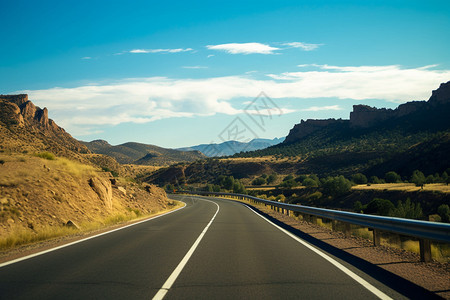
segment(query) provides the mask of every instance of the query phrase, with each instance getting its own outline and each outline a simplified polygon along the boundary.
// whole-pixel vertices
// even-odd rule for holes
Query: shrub
[[[421,171],[417,170],[415,170],[412,175],[410,181],[416,185],[417,186],[423,186],[426,180],[424,175]]]
[[[297,186],[298,184],[295,180],[291,178],[292,179],[286,180],[285,180],[278,186],[280,187],[291,188]]]
[[[444,204],[443,204],[438,207],[437,212],[443,222],[450,222],[450,207],[448,205]]]
[[[359,201],[355,201],[354,206],[353,208],[355,212],[359,213],[363,212],[363,207],[362,203],[358,200]]]
[[[420,219],[423,215],[422,209],[420,203],[415,204],[411,202],[410,198],[407,198],[407,199],[404,204],[402,201],[398,201],[397,206],[397,207],[392,210],[391,215],[395,217],[405,218],[412,219]]]
[[[266,179],[262,178],[264,177],[260,177],[258,178],[257,178],[252,181],[252,185],[262,185],[266,183]]]
[[[268,185],[269,184],[270,184],[276,181],[278,177],[276,173],[272,173],[274,174],[269,175],[266,180]]]
[[[49,160],[54,160],[56,159],[55,155],[49,152],[45,152],[47,151],[44,152],[36,153],[35,156]]]
[[[384,180],[382,179],[380,179],[376,176],[371,176],[369,181],[370,183],[379,184],[384,183]]]
[[[308,187],[317,187],[318,185],[318,181],[317,183],[314,179],[307,177],[309,178],[304,179],[302,183],[303,186]]]
[[[335,196],[339,196],[345,194],[349,192],[352,186],[350,181],[343,176],[341,174],[340,176],[334,177],[329,177],[323,181],[322,185],[324,193],[326,194],[335,197]]]
[[[288,175],[284,177],[283,181],[287,181],[292,180],[295,178],[291,175]]]
[[[392,171],[385,173],[385,179],[387,183],[394,183],[401,182],[401,177],[396,172]]]
[[[296,178],[295,177],[295,181],[300,182],[302,182],[307,178],[309,177],[305,175],[301,175],[299,176]]]
[[[311,194],[307,197],[309,200],[316,201],[322,198],[323,194],[319,191],[317,191]]]
[[[356,184],[366,184],[368,182],[367,178],[364,174],[360,173],[358,173],[353,175],[352,176],[352,181]]]
[[[283,202],[285,202],[286,198],[283,194],[281,194],[276,197],[276,201]]]
[[[395,207],[393,203],[389,200],[377,198],[374,198],[364,209],[364,213],[371,214],[381,215],[386,216],[390,216]]]

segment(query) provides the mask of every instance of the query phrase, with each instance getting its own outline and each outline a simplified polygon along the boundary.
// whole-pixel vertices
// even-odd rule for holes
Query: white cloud
[[[299,48],[305,51],[310,51],[314,50],[323,45],[324,44],[312,44],[300,42],[291,42],[289,43],[283,43],[282,45],[291,47],[292,48]]]
[[[87,60],[92,59],[92,57],[86,56],[84,57],[83,57],[80,59]]]
[[[184,66],[181,68],[188,69],[206,69],[209,67],[205,66]]]
[[[300,72],[288,72],[270,75],[270,79],[261,80],[252,78],[248,75],[195,79],[179,79],[160,77],[126,79],[107,83],[85,85],[73,88],[56,88],[41,90],[18,91],[17,93],[27,93],[32,101],[41,107],[48,106],[52,118],[59,124],[71,132],[79,132],[81,128],[109,125],[115,125],[126,122],[144,123],[166,118],[208,116],[220,113],[233,115],[242,113],[242,110],[234,108],[231,104],[231,100],[239,98],[244,102],[253,99],[263,91],[272,99],[289,99],[291,107],[295,107],[294,102],[307,98],[333,98],[363,100],[368,99],[380,99],[400,103],[412,100],[428,99],[432,90],[450,79],[450,70],[434,70],[432,66],[416,68],[402,68],[398,66],[362,66],[358,67],[318,65],[312,70]],[[337,104],[325,107],[311,107],[306,111],[335,110],[341,108]],[[282,108],[285,113],[293,111]]]
[[[194,50],[191,48],[177,48],[175,49],[134,49],[129,51],[129,53],[137,54],[144,53],[176,53],[192,51]]]
[[[205,46],[211,50],[217,50],[224,51],[230,54],[275,54],[274,51],[279,50],[279,48],[273,47],[265,44],[259,43],[226,43],[228,44],[211,45]]]
[[[314,106],[304,109],[301,110],[303,111],[321,111],[338,110],[342,110],[342,108],[338,105],[334,105],[330,106],[321,106],[323,107]]]

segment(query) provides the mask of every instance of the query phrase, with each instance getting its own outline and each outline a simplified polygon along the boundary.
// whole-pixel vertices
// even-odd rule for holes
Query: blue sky
[[[348,118],[354,103],[393,108],[406,101],[428,99],[432,90],[450,79],[450,34],[450,3],[446,1],[140,1],[0,1],[0,9],[3,13],[0,31],[0,94],[24,93],[39,106],[48,107],[50,116],[75,137],[82,140],[104,139],[113,144],[135,141],[167,147],[179,147],[212,142],[221,142],[229,138],[244,140],[253,137],[271,138],[285,136],[300,119],[317,118]],[[239,135],[221,134],[234,129]]]

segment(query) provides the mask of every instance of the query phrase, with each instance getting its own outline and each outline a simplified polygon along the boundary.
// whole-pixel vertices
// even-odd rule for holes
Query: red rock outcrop
[[[90,151],[82,144],[71,136],[62,128],[57,125],[53,120],[49,119],[47,108],[42,109],[36,106],[28,99],[28,95],[24,94],[18,95],[0,95],[0,125],[4,125],[10,129],[5,134],[0,136],[0,142],[2,142],[2,147],[11,151],[27,151],[33,148],[37,148],[49,151],[56,154],[70,157],[79,155],[76,153],[89,153]],[[42,144],[42,139],[46,140]]]

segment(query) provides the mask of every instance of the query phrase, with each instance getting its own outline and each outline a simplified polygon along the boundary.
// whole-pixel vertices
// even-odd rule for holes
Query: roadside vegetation
[[[439,222],[450,222],[449,197],[450,193],[449,178],[450,168],[442,173],[424,175],[422,171],[416,170],[408,177],[403,177],[393,171],[389,171],[381,178],[374,176],[368,177],[361,173],[355,173],[347,178],[342,175],[334,176],[320,177],[314,174],[293,175],[295,174],[282,175],[274,173],[261,175],[250,179],[236,179],[232,176],[219,176],[215,182],[204,184],[178,186],[171,184],[165,186],[167,191],[182,190],[193,190],[215,192],[243,193],[270,200],[296,204],[336,209],[342,209],[359,213],[414,219],[428,220]],[[243,181],[251,184],[244,187]],[[432,199],[441,199],[436,202]]]

